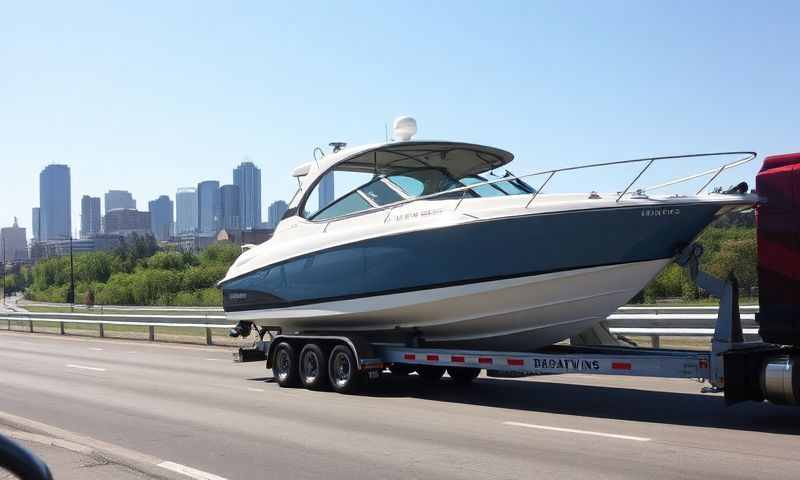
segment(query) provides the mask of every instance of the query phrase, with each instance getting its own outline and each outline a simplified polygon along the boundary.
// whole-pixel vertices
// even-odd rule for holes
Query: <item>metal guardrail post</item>
[[[29,316],[28,320],[29,324],[29,331],[30,333],[34,333],[34,331],[33,318],[32,320]]]
[[[209,345],[213,345],[211,328],[206,327],[206,344]]]
[[[99,337],[103,338],[104,336],[104,327],[103,323],[99,323],[98,325]]]
[[[155,328],[153,325],[149,325],[151,326],[148,326],[148,333],[149,341],[155,341]]]
[[[660,336],[658,335],[652,335],[651,338],[652,347],[655,348],[660,348]]]
[[[63,321],[62,321],[60,322],[59,323],[59,334],[61,335],[65,335],[65,325]]]

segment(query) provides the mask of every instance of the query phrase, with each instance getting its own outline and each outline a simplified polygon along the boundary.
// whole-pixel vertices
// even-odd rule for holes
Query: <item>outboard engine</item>
[[[800,346],[800,153],[768,156],[756,178],[756,191],[763,200],[757,208],[758,273],[759,277],[759,313],[756,318],[760,325],[759,334],[765,342],[783,345]]]

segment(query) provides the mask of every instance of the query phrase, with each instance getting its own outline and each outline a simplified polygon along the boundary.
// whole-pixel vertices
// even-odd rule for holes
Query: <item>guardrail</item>
[[[620,335],[650,337],[653,347],[659,347],[661,337],[704,337],[713,335],[716,315],[717,306],[686,307],[682,306],[650,307],[629,306],[620,308],[617,313],[611,315],[606,319],[611,332]],[[6,319],[6,330],[11,330],[12,322],[20,321],[28,323],[28,331],[34,334],[34,322],[58,323],[60,335],[65,335],[65,324],[86,324],[97,325],[99,337],[106,337],[104,325],[121,325],[147,327],[149,341],[156,341],[156,328],[163,327],[194,328],[205,329],[206,344],[213,345],[212,329],[231,329],[234,325],[228,322],[225,315],[172,315],[85,313],[34,312],[0,312],[0,319]],[[743,331],[746,337],[757,337],[758,331],[755,316],[758,306],[740,306]]]

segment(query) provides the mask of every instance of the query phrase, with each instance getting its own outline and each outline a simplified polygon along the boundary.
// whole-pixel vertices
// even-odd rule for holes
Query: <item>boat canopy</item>
[[[487,146],[450,142],[431,142],[414,141],[387,144],[346,157],[332,166],[335,170],[363,172],[373,172],[377,174],[390,174],[419,169],[436,169],[445,170],[454,178],[476,175],[502,166],[512,161],[514,156],[510,152]]]

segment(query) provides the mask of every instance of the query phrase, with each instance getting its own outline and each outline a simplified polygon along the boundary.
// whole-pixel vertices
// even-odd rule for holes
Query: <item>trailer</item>
[[[723,392],[727,404],[745,401],[767,401],[778,404],[800,405],[800,291],[800,194],[800,157],[799,153],[768,157],[757,177],[757,191],[762,200],[758,207],[758,247],[761,312],[757,316],[761,336],[771,343],[744,341],[738,305],[738,287],[736,278],[718,279],[700,270],[698,261],[703,253],[701,245],[691,244],[676,252],[675,262],[684,267],[695,284],[719,300],[720,304],[710,351],[650,348],[625,345],[612,335],[602,323],[565,345],[556,345],[530,352],[489,351],[433,348],[425,345],[424,339],[412,335],[400,343],[374,343],[360,336],[320,332],[282,332],[279,328],[240,322],[231,332],[231,337],[247,336],[255,329],[260,339],[250,348],[242,348],[234,354],[236,362],[265,361],[281,388],[301,386],[311,389],[329,389],[341,393],[353,393],[367,382],[391,375],[408,375],[415,371],[425,381],[438,381],[446,372],[454,384],[469,384],[485,369],[488,376],[513,377],[574,373],[697,379],[708,384],[702,392]]]

